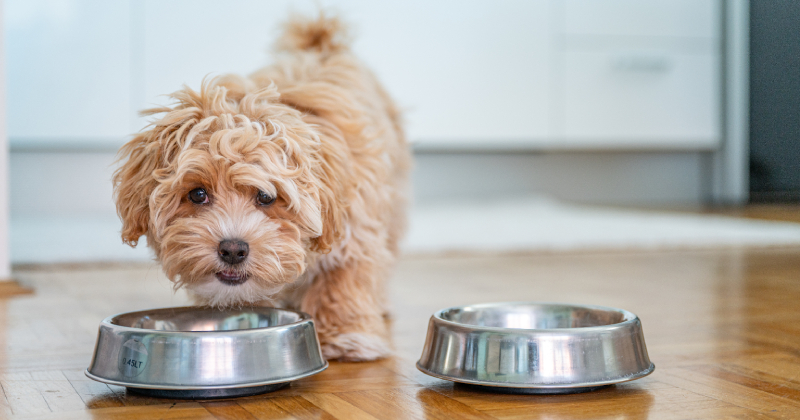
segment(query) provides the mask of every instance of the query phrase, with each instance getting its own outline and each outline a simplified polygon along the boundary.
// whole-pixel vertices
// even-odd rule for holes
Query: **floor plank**
[[[25,287],[21,285],[16,281],[12,280],[0,280],[0,298],[6,298],[11,297],[17,295],[22,295],[35,293],[32,289]]]
[[[796,419],[800,414],[800,402],[774,395],[770,393],[708,374],[691,369],[677,368],[668,370],[662,374],[661,380],[678,387],[737,406],[755,411],[775,418],[788,419]]]
[[[398,388],[383,390],[345,392],[336,394],[341,398],[378,419],[452,419],[456,418],[471,419],[492,419],[492,417],[464,404],[458,402],[429,389]]]
[[[3,389],[12,412],[15,415],[27,415],[48,413],[52,412],[44,396],[36,385],[29,372],[24,373],[8,374],[0,375],[0,385]]]
[[[234,401],[216,401],[214,402],[205,402],[201,403],[201,406],[214,416],[217,420],[253,420],[258,419]]]
[[[238,404],[255,417],[260,420],[276,420],[280,419],[285,420],[291,420],[300,419],[300,417],[292,415],[278,403],[280,399],[286,397],[274,397],[270,396],[269,398],[257,399],[249,399],[245,401],[240,401]]]
[[[373,420],[377,419],[367,413],[344,400],[336,394],[330,393],[307,393],[302,397],[331,415],[335,418],[340,419],[365,420]]]

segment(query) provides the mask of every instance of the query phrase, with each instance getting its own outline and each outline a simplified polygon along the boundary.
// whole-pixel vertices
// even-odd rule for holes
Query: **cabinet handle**
[[[668,72],[672,66],[672,62],[668,56],[655,54],[630,53],[628,54],[622,54],[614,58],[612,62],[612,68],[617,71],[625,72],[660,73]]]

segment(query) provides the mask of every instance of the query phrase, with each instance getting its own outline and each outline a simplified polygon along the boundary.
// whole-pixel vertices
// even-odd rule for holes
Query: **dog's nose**
[[[233,265],[239,264],[245,260],[249,252],[249,247],[248,243],[240,240],[222,240],[218,247],[218,253],[221,259],[227,263]]]

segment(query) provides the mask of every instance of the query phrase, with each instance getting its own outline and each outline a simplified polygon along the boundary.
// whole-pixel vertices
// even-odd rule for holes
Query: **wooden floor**
[[[266,395],[227,400],[195,402],[149,398],[126,393],[124,389],[93,382],[82,374],[90,359],[99,321],[111,313],[186,303],[183,293],[174,294],[157,266],[132,266],[28,268],[15,273],[18,279],[36,292],[0,298],[0,415],[13,418],[216,419],[330,418],[349,419],[457,418],[486,419],[536,418],[541,419],[591,418],[595,419],[800,418],[800,248],[573,254],[427,257],[404,258],[391,285],[396,356],[380,362],[351,364],[333,363],[324,373],[294,382],[290,388]],[[424,339],[428,316],[438,308],[469,303],[510,300],[560,301],[622,307],[637,313],[643,322],[648,349],[657,370],[647,378],[585,394],[550,396],[503,395],[478,392],[422,375],[414,367]]]

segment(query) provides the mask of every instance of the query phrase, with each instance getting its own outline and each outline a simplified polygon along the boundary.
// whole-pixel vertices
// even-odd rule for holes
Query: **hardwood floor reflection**
[[[428,257],[420,256],[403,258],[389,291],[393,307],[392,327],[397,356],[373,363],[333,363],[325,372],[293,383],[289,388],[265,395],[218,401],[182,401],[145,397],[89,380],[82,374],[91,356],[99,321],[110,314],[151,307],[184,305],[187,301],[182,291],[175,294],[157,266],[126,265],[27,268],[14,274],[36,293],[0,298],[0,386],[0,415],[16,418],[129,418],[254,419],[289,418],[388,419],[410,418],[543,419],[594,418],[633,419],[656,418],[800,418],[800,248],[684,251]],[[650,355],[657,368],[649,377],[587,393],[571,395],[515,395],[487,393],[426,376],[415,369],[430,314],[441,307],[481,302],[513,300],[561,301],[622,307],[640,315]]]

